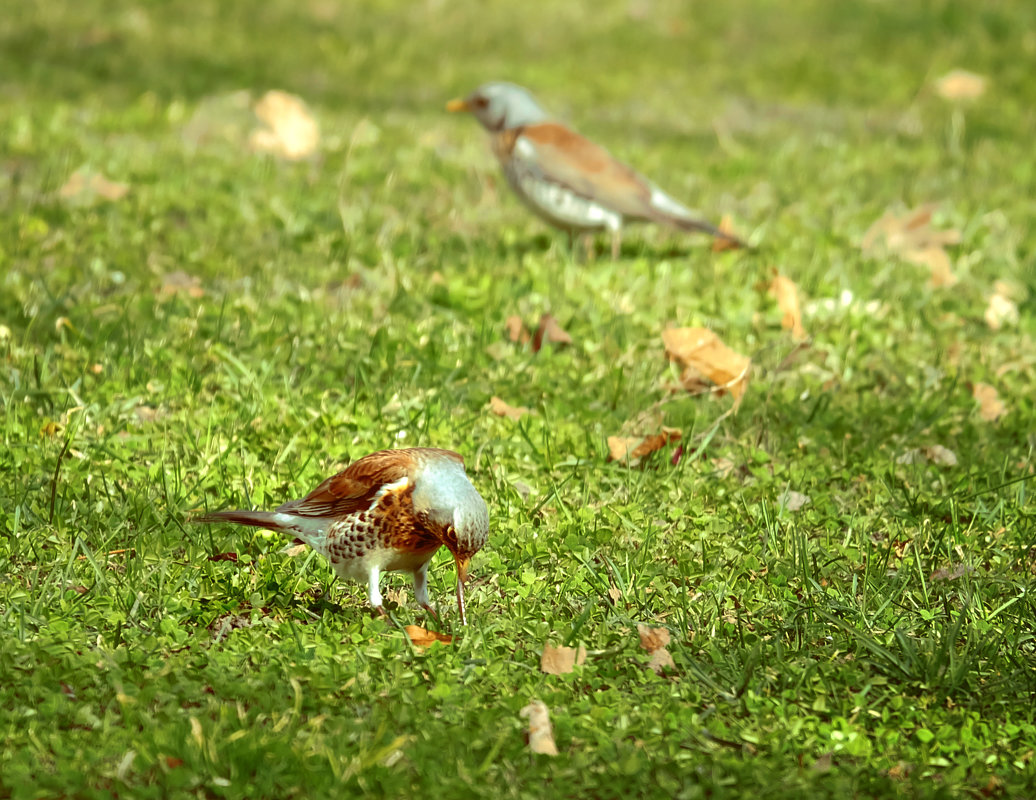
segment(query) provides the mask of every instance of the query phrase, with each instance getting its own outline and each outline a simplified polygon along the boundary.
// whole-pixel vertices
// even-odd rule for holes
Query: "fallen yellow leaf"
[[[720,237],[714,237],[712,243],[711,248],[713,252],[721,252],[734,249],[740,249],[741,245],[736,240]],[[724,215],[721,219],[717,227],[721,232],[729,235],[739,240],[740,238],[734,229],[732,219],[730,215]]]
[[[1019,322],[1019,310],[1014,301],[998,292],[990,296],[989,302],[984,315],[985,320],[990,329],[999,330],[1006,325],[1013,325]]]
[[[541,656],[541,672],[557,675],[571,673],[576,665],[582,665],[586,659],[586,651],[584,646],[580,645],[576,648],[561,646],[556,647],[545,643]]]
[[[498,416],[506,417],[512,420],[516,421],[526,414],[531,413],[529,408],[523,406],[515,407],[510,405],[497,396],[492,396],[489,403],[489,408],[492,413]]]
[[[930,272],[929,285],[934,288],[949,288],[955,285],[958,281],[952,270],[950,257],[941,246],[930,245],[925,247],[906,251],[902,254],[903,258],[911,263],[928,268]]]
[[[778,273],[775,268],[768,290],[771,296],[775,298],[779,308],[783,314],[781,324],[784,329],[791,330],[794,339],[801,340],[808,337],[802,322],[802,313],[800,305],[797,286],[792,280]]]
[[[408,637],[415,647],[427,647],[438,642],[438,643],[450,644],[454,638],[449,635],[427,630],[420,626],[414,625],[407,625],[404,629]]]
[[[953,69],[935,82],[936,92],[945,99],[952,100],[971,100],[976,99],[985,93],[988,83],[986,78],[975,73],[961,69]]]
[[[269,127],[254,130],[249,139],[252,150],[270,153],[291,160],[303,159],[315,152],[319,143],[319,130],[316,122],[299,97],[281,91],[273,90],[267,92],[255,105],[254,114]]]
[[[507,318],[505,324],[508,340],[513,343],[524,344],[530,341],[531,337],[521,317],[517,315],[512,315]]]
[[[883,253],[879,243],[883,244],[885,251],[901,255],[909,252],[935,247],[939,248],[960,243],[961,237],[959,231],[952,229],[936,229],[931,227],[931,219],[937,204],[928,203],[899,215],[887,210],[865,233],[861,241],[861,249],[866,256],[878,256]]]
[[[980,416],[987,421],[996,421],[1007,413],[1004,403],[1000,400],[996,387],[980,382],[974,384],[972,388],[973,397],[978,401],[980,408]]]
[[[676,328],[663,331],[662,338],[669,358],[685,368],[680,381],[688,388],[693,387],[698,377],[703,376],[715,385],[717,389],[729,391],[735,400],[734,408],[738,407],[747,385],[750,359],[730,349],[711,331],[705,328]]]
[[[519,712],[521,716],[528,719],[528,744],[531,751],[535,753],[553,756],[558,755],[558,750],[555,743],[548,708],[543,702],[537,699],[533,700]]]

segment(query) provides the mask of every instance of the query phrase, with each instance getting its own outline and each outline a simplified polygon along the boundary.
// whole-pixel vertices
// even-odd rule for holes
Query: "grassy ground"
[[[1036,7],[1023,2],[604,2],[576,6],[378,2],[354,12],[332,0],[145,4],[43,1],[13,4],[0,19],[0,557],[5,578],[0,585],[0,797],[317,797],[355,793],[431,797],[1022,796],[1036,787],[1034,413],[1035,29]],[[284,540],[261,532],[189,524],[192,509],[271,505],[301,493],[364,452],[396,445],[436,445],[461,451],[492,512],[491,544],[474,560],[467,630],[457,629],[450,559],[436,558],[431,585],[455,643],[418,651],[394,623],[369,616],[361,587],[337,585],[323,560],[280,553]],[[715,218],[728,212],[761,251],[712,255],[705,242],[644,227],[626,238],[621,259],[581,264],[506,192],[475,122],[442,113],[445,100],[493,77],[532,85],[546,105]],[[730,399],[671,394],[660,332],[669,325],[707,325],[755,363],[741,411],[713,428]],[[960,229],[953,288],[930,288],[925,268],[860,253],[861,235],[884,211],[938,201],[935,227]],[[232,92],[291,90],[307,100],[324,132],[318,157],[295,165],[247,152]],[[672,465],[672,447],[639,469],[607,461],[606,438],[658,402],[664,423],[684,430],[684,457]],[[772,266],[794,279],[807,299],[808,346],[797,350],[763,288]],[[534,353],[505,340],[505,319],[553,312],[575,343]],[[82,166],[131,186],[116,202],[65,202],[57,191]],[[934,77],[963,66],[991,79],[984,97],[958,108],[931,91]],[[559,756],[530,755],[519,711],[534,697],[550,707]],[[675,667],[656,677],[638,643],[637,624],[668,628]],[[994,332],[982,318],[995,281],[1003,279],[1020,308],[1020,321]],[[586,645],[588,661],[562,677],[539,672],[543,644]],[[398,623],[424,623],[403,576],[388,576]],[[1008,412],[998,423],[982,419],[969,386],[993,384]],[[939,444],[955,452],[957,466],[896,462],[905,451]],[[486,411],[492,395],[536,411],[516,423]],[[791,490],[811,499],[794,513],[782,500]]]

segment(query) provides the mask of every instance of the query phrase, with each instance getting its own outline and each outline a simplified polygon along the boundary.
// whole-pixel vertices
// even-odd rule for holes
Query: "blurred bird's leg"
[[[620,255],[622,234],[621,233],[621,229],[616,229],[611,232],[611,257],[613,261],[617,261]]]

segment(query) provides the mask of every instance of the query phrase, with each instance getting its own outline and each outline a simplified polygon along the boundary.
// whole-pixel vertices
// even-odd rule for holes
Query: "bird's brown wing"
[[[553,121],[523,127],[518,130],[510,157],[529,160],[529,168],[537,170],[547,179],[626,217],[637,219],[649,219],[656,215],[651,203],[651,184],[632,168],[614,158],[607,150],[564,126]]]
[[[451,451],[428,448],[407,449],[378,451],[361,458],[339,473],[327,479],[302,499],[291,501],[279,507],[276,511],[293,513],[304,516],[343,516],[369,509],[377,493],[387,484],[392,484],[412,476],[415,468],[422,456],[431,455],[445,456],[463,463],[462,457]]]

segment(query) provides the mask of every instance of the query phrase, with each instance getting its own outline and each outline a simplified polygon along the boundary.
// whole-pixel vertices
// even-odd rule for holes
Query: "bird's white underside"
[[[617,231],[621,229],[623,220],[621,215],[574,191],[545,177],[536,166],[536,152],[533,144],[520,136],[516,140],[511,159],[504,164],[504,172],[512,188],[529,208],[550,223],[564,229],[589,231],[598,230]]]

